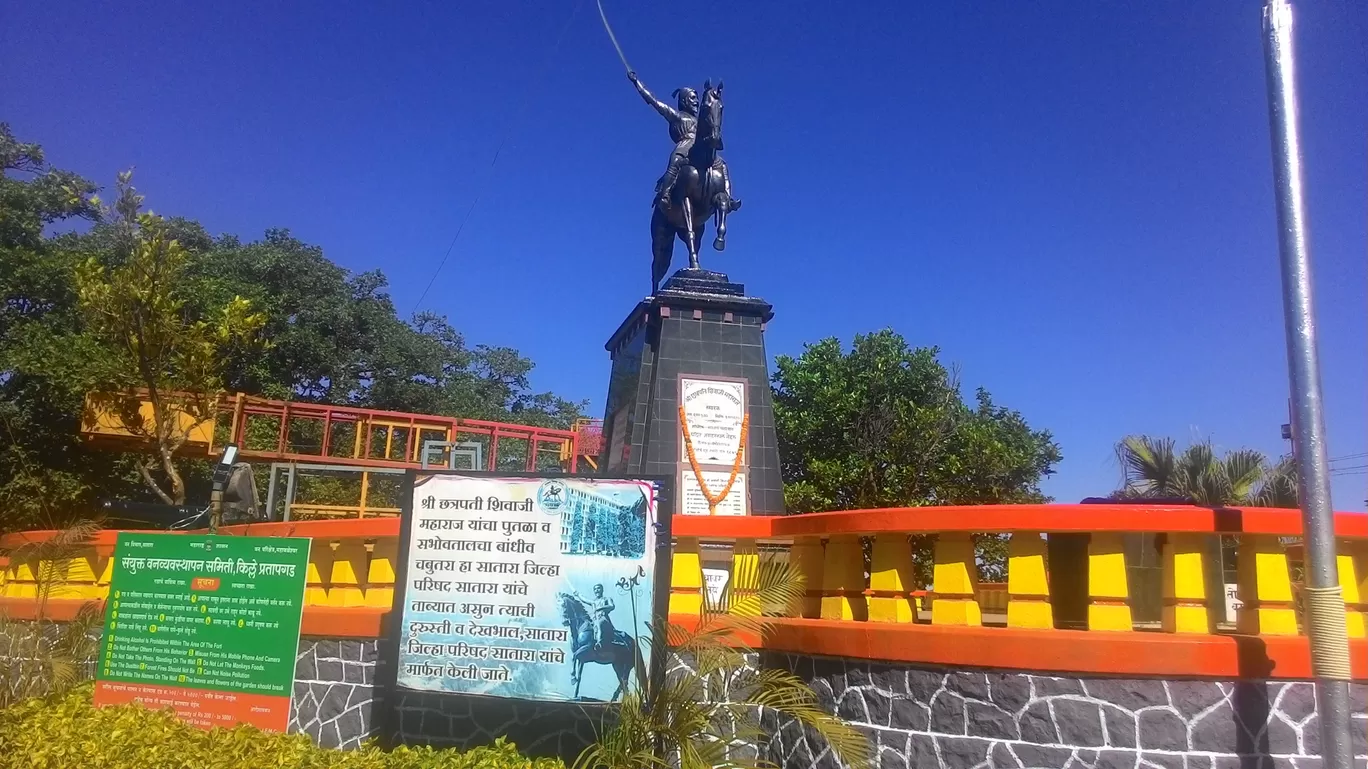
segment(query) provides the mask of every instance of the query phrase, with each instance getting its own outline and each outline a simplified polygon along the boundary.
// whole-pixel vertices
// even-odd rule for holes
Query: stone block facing
[[[757,665],[786,667],[811,684],[823,708],[857,727],[870,738],[878,768],[962,767],[966,769],[1175,769],[1227,769],[1319,767],[1319,738],[1313,686],[1304,681],[1183,681],[1063,677],[990,670],[957,670],[860,660],[763,653],[754,658]],[[375,686],[377,669],[384,667],[376,640],[300,639],[289,731],[306,733],[320,746],[353,749],[392,723],[400,741],[459,747],[486,744],[505,734],[530,755],[574,755],[593,738],[596,719],[581,718],[577,707],[399,692],[394,721],[386,721],[384,693]],[[757,746],[736,746],[739,751],[759,750],[784,769],[833,769],[842,766],[817,735],[771,712],[761,715],[769,737]],[[1368,757],[1368,684],[1353,684],[1354,752],[1360,764]],[[688,663],[672,657],[671,669]],[[718,697],[729,695],[724,681]]]
[[[1320,766],[1313,686],[1305,682],[1242,681],[1234,682],[1052,677],[1001,671],[971,671],[765,653],[760,664],[785,666],[802,676],[817,691],[823,707],[871,734],[879,767],[962,767],[966,769],[1100,769],[1123,766],[1127,769],[1195,769]],[[813,769],[839,765],[818,739],[794,723],[779,723],[765,747],[772,759],[787,769]],[[1357,760],[1368,758],[1363,732],[1368,726],[1368,714],[1355,713]],[[1368,685],[1353,684],[1355,702],[1368,696]]]
[[[378,736],[377,710],[380,703],[375,684],[379,642],[375,640],[336,640],[301,638],[298,647],[289,731],[306,733],[321,747],[350,749],[357,747],[367,739]]]
[[[639,302],[605,345],[613,359],[604,419],[604,437],[598,466],[611,473],[675,476],[688,464],[679,449],[678,393],[680,376],[720,377],[747,382],[747,412],[750,418],[746,466],[746,488],[752,514],[780,514],[784,513],[782,483],[763,335],[765,323],[773,316],[771,305],[758,298],[745,296],[742,285],[726,282],[726,275],[708,272],[704,278],[681,278],[681,270],[655,295]]]

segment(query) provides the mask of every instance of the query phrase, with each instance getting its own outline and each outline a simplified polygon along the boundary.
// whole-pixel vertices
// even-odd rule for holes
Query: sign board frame
[[[117,534],[96,662],[94,702],[97,706],[138,702],[154,709],[171,706],[181,720],[202,728],[248,723],[266,731],[286,732],[289,725],[312,539],[304,537],[273,537],[131,531]],[[290,640],[276,655],[258,651],[250,642],[255,631],[257,642]]]
[[[653,524],[654,552],[646,554],[655,560],[646,578],[652,587],[651,616],[642,619],[633,638],[640,639],[644,626],[659,626],[668,616],[672,544],[672,519],[674,504],[673,478],[665,476],[633,475],[573,476],[555,473],[538,473],[455,471],[443,469],[408,470],[405,476],[402,492],[400,536],[396,569],[395,607],[390,614],[386,650],[395,663],[389,667],[382,686],[392,694],[386,716],[391,720],[387,733],[399,737],[399,703],[401,693],[456,700],[517,702],[548,709],[565,708],[581,714],[587,709],[608,707],[616,702],[533,697],[511,697],[493,694],[443,691],[403,686],[399,683],[401,650],[406,638],[403,622],[412,580],[424,575],[411,573],[415,494],[420,478],[451,477],[487,480],[558,480],[566,482],[634,481],[654,484],[656,492],[656,519]],[[650,658],[647,673],[654,684],[664,680],[666,654],[665,639],[652,636]]]

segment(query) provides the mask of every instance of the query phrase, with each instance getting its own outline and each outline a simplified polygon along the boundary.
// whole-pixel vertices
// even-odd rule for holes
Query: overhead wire
[[[532,93],[545,78],[556,55],[565,37],[578,15],[585,0],[577,0],[573,10],[548,53],[542,65],[540,76],[529,82],[528,86],[523,95],[522,103],[513,117],[505,126],[505,130],[477,187],[476,192],[443,256],[428,283],[416,302],[410,314],[416,314],[444,267],[493,176],[493,171],[505,146],[520,122],[530,103]]]

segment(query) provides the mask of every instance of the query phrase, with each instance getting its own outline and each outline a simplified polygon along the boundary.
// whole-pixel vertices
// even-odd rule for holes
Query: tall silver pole
[[[1339,585],[1316,336],[1310,260],[1305,237],[1305,216],[1294,63],[1292,9],[1286,0],[1267,0],[1263,16],[1264,46],[1270,116],[1284,309],[1300,499],[1302,507],[1306,562],[1304,595],[1322,743],[1321,752],[1325,769],[1351,769],[1353,759],[1350,735],[1349,662],[1344,603]]]

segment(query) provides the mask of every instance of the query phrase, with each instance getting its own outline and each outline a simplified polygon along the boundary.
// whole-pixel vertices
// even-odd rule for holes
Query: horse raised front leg
[[[716,232],[715,238],[713,242],[713,248],[717,251],[724,251],[726,246],[726,223],[728,211],[728,201],[725,194],[720,194],[715,198],[714,217],[714,221]]]
[[[690,269],[699,269],[697,246],[698,239],[695,234],[692,203],[691,199],[687,195],[682,198],[682,216],[684,224],[684,239],[688,248]]]

